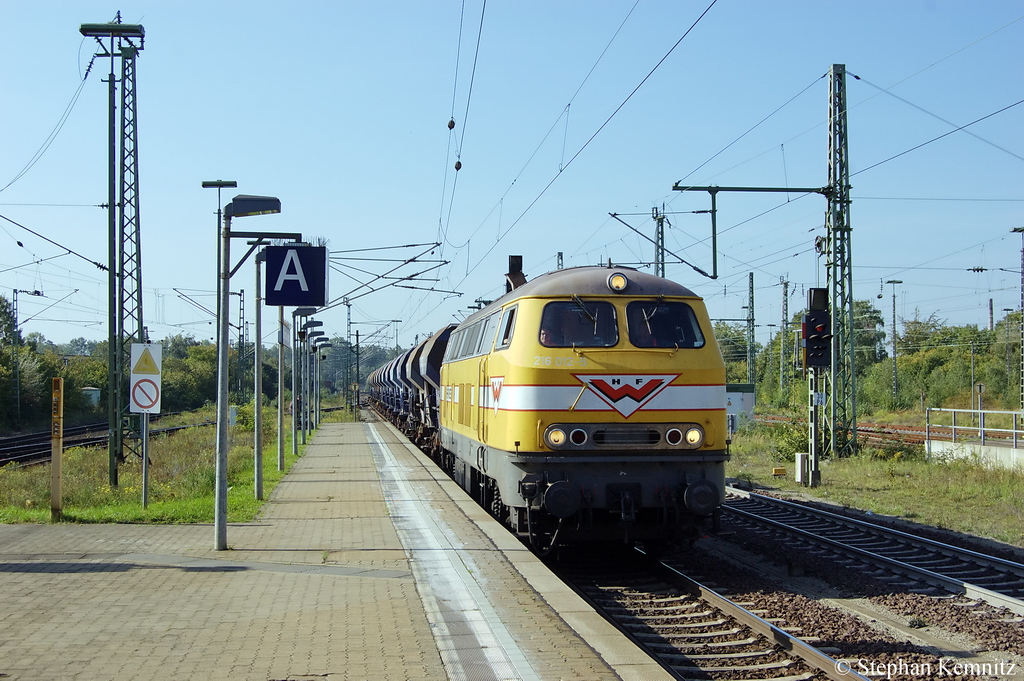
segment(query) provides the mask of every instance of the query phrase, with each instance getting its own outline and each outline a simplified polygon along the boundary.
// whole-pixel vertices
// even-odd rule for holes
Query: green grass
[[[150,442],[149,505],[143,509],[141,458],[132,458],[119,466],[119,485],[114,489],[109,485],[108,456],[105,448],[75,448],[65,452],[62,466],[63,522],[85,523],[213,523],[215,475],[214,452],[215,428],[208,426],[184,430],[167,436],[152,436]],[[20,468],[0,467],[0,523],[50,523],[50,465]],[[255,499],[252,410],[240,409],[239,425],[232,429],[228,465],[228,522],[248,522],[257,517],[263,502]],[[276,414],[273,409],[264,409],[263,443],[264,498],[268,497],[273,489],[298,458],[291,454],[290,419],[285,420],[285,470],[277,471]],[[182,419],[182,423],[200,423],[204,417],[192,415]],[[333,412],[330,421],[345,419],[342,412]],[[300,444],[298,448],[300,457],[305,446]]]
[[[814,489],[795,484],[793,451],[806,451],[806,434],[801,441],[799,427],[756,425],[740,431],[733,440],[732,459],[727,465],[727,474],[765,487],[788,491],[799,491],[840,506],[894,516],[929,525],[987,537],[1024,547],[1024,472],[986,466],[970,461],[928,462],[920,446],[891,446],[884,449],[866,449],[854,457],[826,460],[821,463],[821,486]],[[786,467],[787,475],[783,478],[773,478],[772,467]]]

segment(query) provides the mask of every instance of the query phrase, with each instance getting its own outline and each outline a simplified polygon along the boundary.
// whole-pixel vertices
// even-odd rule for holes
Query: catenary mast
[[[140,418],[129,412],[127,394],[131,343],[146,341],[143,321],[139,208],[138,140],[135,60],[144,45],[145,30],[142,25],[122,24],[119,12],[114,22],[103,24],[82,24],[79,31],[83,36],[94,37],[101,49],[99,56],[111,59],[108,86],[108,273],[108,371],[109,481],[112,488],[118,485],[118,463],[123,460],[125,448],[133,452],[140,449]],[[120,80],[121,86],[120,108],[117,99],[117,77],[114,63],[119,56],[121,64]]]
[[[830,371],[826,375],[826,403],[824,431],[824,451],[836,456],[848,456],[856,451],[856,387],[855,382],[852,265],[851,255],[850,196],[845,64],[834,64],[830,71],[828,190],[827,197],[825,255],[833,347]]]

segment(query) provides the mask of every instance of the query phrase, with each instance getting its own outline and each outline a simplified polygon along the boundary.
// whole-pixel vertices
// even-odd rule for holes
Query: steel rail
[[[944,589],[953,593],[960,593],[971,598],[984,601],[994,606],[1003,607],[1019,615],[1024,615],[1024,601],[962,580],[950,577],[835,540],[755,514],[726,506],[726,511],[757,522],[775,527],[785,532],[803,537],[813,542],[831,547],[841,552],[858,556],[876,564],[881,564],[896,572]],[[987,557],[993,560],[1000,560],[993,557]],[[1008,561],[1012,566],[1018,564]]]
[[[758,502],[793,510],[805,514],[823,518],[852,527],[869,530],[873,533],[893,538],[916,545],[926,547],[944,555],[958,559],[969,560],[979,564],[1004,570],[1020,577],[1024,578],[1024,564],[937,541],[873,523],[843,516],[819,509],[811,508],[785,500],[749,492],[745,490],[729,489],[728,493],[745,498],[754,499]]]
[[[832,681],[848,681],[852,679],[859,681],[868,681],[867,677],[861,675],[806,642],[763,619],[680,572],[670,565],[660,562],[660,567],[668,572],[696,597],[700,598],[785,650],[819,671]]]

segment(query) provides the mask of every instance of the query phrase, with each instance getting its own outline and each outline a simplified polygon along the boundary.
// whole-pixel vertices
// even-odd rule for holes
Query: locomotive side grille
[[[595,430],[592,435],[594,444],[598,446],[610,446],[643,445],[648,446],[657,445],[661,440],[661,435],[658,430],[649,428],[631,428],[627,429],[605,429]]]
[[[458,422],[463,425],[469,425],[472,407],[471,400],[473,385],[469,383],[459,384],[459,405]]]

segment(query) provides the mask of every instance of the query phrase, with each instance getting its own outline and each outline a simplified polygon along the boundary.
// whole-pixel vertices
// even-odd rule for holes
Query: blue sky
[[[855,298],[875,300],[888,320],[893,279],[899,279],[897,306],[900,317],[935,314],[949,323],[987,325],[990,298],[997,318],[1020,304],[1020,236],[1010,230],[1024,225],[1023,105],[1024,2],[923,1],[838,3],[719,0],[673,50],[711,2],[487,2],[481,30],[482,2],[122,2],[120,6],[80,0],[71,2],[6,3],[0,77],[6,105],[0,113],[0,187],[16,177],[45,142],[76,92],[96,46],[79,35],[79,24],[110,21],[119,9],[125,22],[144,24],[147,36],[138,64],[140,182],[145,320],[154,339],[180,332],[213,339],[213,321],[175,292],[177,288],[212,309],[215,285],[215,191],[200,188],[202,180],[236,179],[237,192],[278,196],[282,214],[248,219],[241,230],[292,231],[327,240],[332,251],[440,241],[437,288],[464,295],[391,288],[354,300],[353,320],[400,319],[399,339],[405,346],[465,314],[474,299],[500,296],[508,254],[523,254],[528,277],[553,269],[559,251],[568,265],[652,262],[652,245],[607,215],[612,212],[653,237],[652,206],[671,212],[667,248],[710,271],[709,227],[707,194],[672,192],[676,180],[696,185],[817,187],[827,183],[828,70],[834,62],[847,65],[848,84]],[[712,282],[682,264],[668,266],[668,276],[706,297],[713,318],[745,317],[748,272],[754,271],[757,337],[765,342],[781,319],[782,279],[790,280],[790,312],[802,307],[806,287],[825,283],[813,239],[823,234],[825,203],[819,196],[719,194],[719,279]],[[35,164],[0,194],[0,214],[94,261],[106,256],[106,160],[106,75],[110,63],[97,60],[66,123]],[[107,337],[105,273],[6,221],[0,221],[0,290],[43,290],[45,297],[20,297],[23,332],[38,331],[53,341]],[[345,307],[320,314],[329,335],[344,334]],[[245,288],[250,320],[253,274],[248,264],[233,279],[233,289]],[[352,279],[331,271],[332,298],[354,289]],[[987,115],[988,119],[896,158],[886,160]],[[379,271],[383,263],[351,263]],[[268,323],[265,343],[277,337]]]

